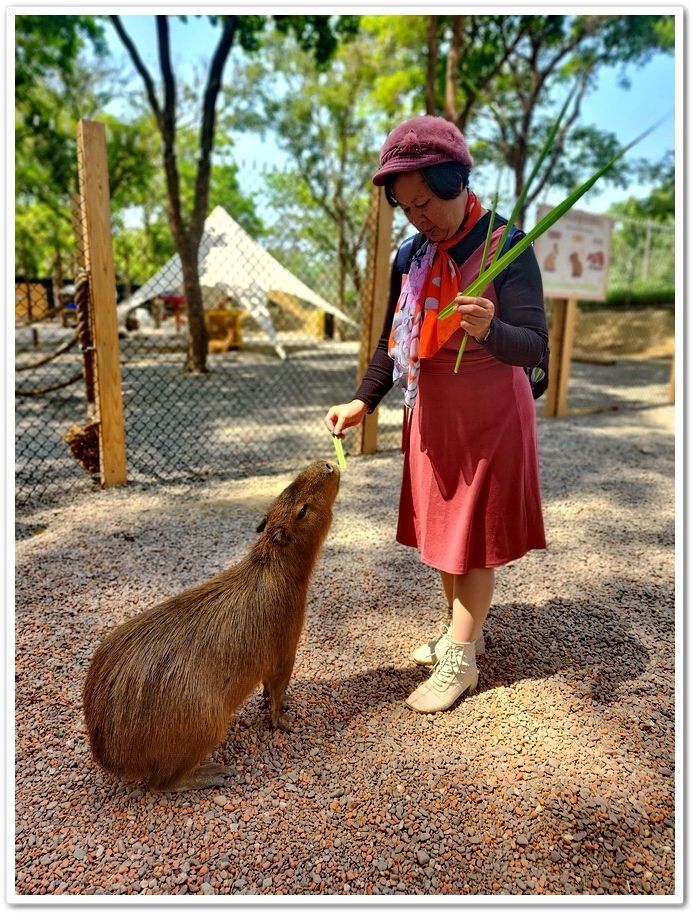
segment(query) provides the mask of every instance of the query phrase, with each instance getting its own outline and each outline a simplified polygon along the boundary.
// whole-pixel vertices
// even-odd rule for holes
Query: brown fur
[[[204,761],[227,736],[230,718],[259,683],[263,683],[273,727],[288,728],[283,709],[285,691],[291,677],[303,624],[310,577],[332,521],[332,511],[341,476],[336,464],[318,460],[307,467],[272,503],[258,529],[260,535],[240,562],[211,579],[157,605],[115,628],[98,646],[91,661],[83,691],[84,712],[94,759],[106,770],[125,779],[144,779],[153,790],[183,790],[223,784],[232,769]]]

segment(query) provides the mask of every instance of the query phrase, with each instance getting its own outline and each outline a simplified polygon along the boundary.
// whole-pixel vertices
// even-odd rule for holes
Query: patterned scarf
[[[460,291],[461,276],[457,265],[448,253],[473,227],[484,211],[475,194],[469,191],[464,221],[458,232],[444,243],[428,242],[424,253],[416,252],[405,280],[396,307],[387,350],[394,362],[393,379],[396,386],[404,388],[404,401],[406,406],[412,408],[416,401],[421,358],[432,357],[460,326],[461,317],[457,311],[442,321],[437,316],[440,310],[450,303]]]

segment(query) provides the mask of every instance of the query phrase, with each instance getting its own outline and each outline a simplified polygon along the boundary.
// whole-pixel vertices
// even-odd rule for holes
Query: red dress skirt
[[[405,437],[405,458],[396,537],[399,543],[419,549],[424,563],[438,570],[459,575],[473,568],[492,568],[519,558],[531,549],[544,549],[546,544],[541,504],[535,404],[524,368],[500,363],[470,337],[458,373],[453,369],[463,332],[457,332],[432,358],[421,359],[418,394]]]

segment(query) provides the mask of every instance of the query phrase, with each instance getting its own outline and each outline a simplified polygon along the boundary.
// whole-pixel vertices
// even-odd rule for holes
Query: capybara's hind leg
[[[292,672],[292,665],[289,670],[280,674],[276,673],[263,682],[263,694],[268,703],[272,727],[288,731],[292,730],[288,719],[285,714],[285,694]]]
[[[152,779],[148,783],[149,788],[160,791],[180,792],[200,789],[217,786],[225,786],[227,779],[236,774],[234,768],[211,762],[205,762],[187,774],[175,780],[166,783]]]

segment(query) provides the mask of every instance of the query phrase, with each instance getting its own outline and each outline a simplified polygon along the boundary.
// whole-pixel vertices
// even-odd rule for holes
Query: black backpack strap
[[[414,255],[423,242],[426,238],[423,233],[418,233],[409,237],[402,242],[398,249],[395,261],[395,265],[400,274],[404,274],[408,273]]]

